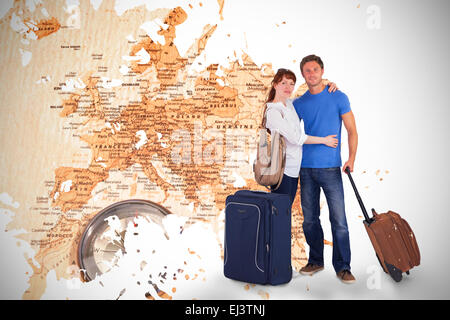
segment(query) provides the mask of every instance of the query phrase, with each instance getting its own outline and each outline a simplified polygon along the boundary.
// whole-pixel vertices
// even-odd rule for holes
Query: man
[[[309,90],[293,102],[299,118],[303,120],[306,134],[316,136],[325,136],[337,133],[338,145],[336,149],[323,145],[304,145],[302,162],[300,173],[301,201],[304,219],[303,230],[310,249],[308,264],[299,271],[303,274],[311,275],[325,267],[323,258],[324,242],[323,232],[320,221],[320,188],[324,191],[329,209],[333,241],[333,252],[332,263],[339,279],[346,283],[354,283],[355,279],[351,272],[350,263],[351,254],[350,250],[349,233],[346,220],[342,179],[340,168],[342,164],[340,152],[341,148],[341,128],[343,123],[348,133],[349,157],[342,168],[342,172],[348,167],[352,173],[356,154],[358,138],[354,116],[351,110],[349,101],[346,95],[340,91],[333,93],[328,92],[322,82],[324,67],[321,58],[314,55],[306,56],[301,62],[300,68]]]

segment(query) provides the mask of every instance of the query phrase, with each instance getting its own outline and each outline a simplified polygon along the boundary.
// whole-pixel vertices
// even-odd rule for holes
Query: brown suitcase
[[[369,218],[366,210],[348,168],[346,168],[346,172],[349,178],[365,218],[364,223],[367,232],[374,248],[380,264],[385,272],[389,274],[397,282],[401,281],[403,272],[409,275],[409,270],[420,264],[420,253],[415,236],[407,221],[403,219],[400,215],[392,211],[379,214],[372,208],[373,217]]]

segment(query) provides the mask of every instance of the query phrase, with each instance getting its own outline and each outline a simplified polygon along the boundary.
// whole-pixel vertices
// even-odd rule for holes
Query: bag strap
[[[260,129],[266,129],[266,118],[267,104],[264,105],[263,115],[260,125]]]
[[[267,102],[264,107],[263,115],[262,120],[260,125],[260,129],[267,129],[270,133],[270,130],[266,128],[266,123],[267,121],[266,116],[268,109],[272,109],[267,107]],[[279,110],[278,110],[280,113],[283,119],[285,118],[283,112],[282,112]]]
[[[284,137],[282,136],[280,136],[280,142],[282,145],[283,154],[282,159],[282,166],[281,166],[283,170],[284,170],[286,162],[286,158],[285,153],[286,152],[285,145]],[[276,190],[278,189],[281,184],[281,183],[283,179],[284,173],[280,176],[279,182],[278,180],[277,186],[273,189],[270,189],[271,191]]]
[[[266,127],[266,123],[267,119],[266,118],[267,110],[269,109],[267,106],[267,104],[265,104],[263,114],[262,120],[260,125],[260,129],[265,129],[270,133],[271,133],[269,129],[267,128]],[[281,175],[281,180],[280,178],[275,188],[271,189],[273,188],[264,185],[264,187],[270,191],[273,191],[278,189],[281,184],[283,175]],[[285,148],[284,137],[280,136],[281,140],[280,140],[283,146],[283,153],[285,152]],[[282,168],[286,167],[285,166],[285,163],[286,159],[284,153],[282,159],[283,157]],[[284,119],[284,114],[279,110],[278,110],[280,113],[283,119]]]

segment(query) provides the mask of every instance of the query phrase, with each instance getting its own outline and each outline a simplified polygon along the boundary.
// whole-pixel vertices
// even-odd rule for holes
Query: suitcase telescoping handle
[[[352,186],[354,190],[356,197],[361,208],[367,224],[370,224],[372,221],[369,217],[365,207],[360,196],[352,177],[350,171],[349,167],[346,167],[345,171],[347,174],[350,180]]]

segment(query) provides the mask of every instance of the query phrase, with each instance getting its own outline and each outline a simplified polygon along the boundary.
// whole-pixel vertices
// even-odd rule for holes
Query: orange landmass
[[[141,64],[137,61],[133,61],[130,68],[136,73],[143,73],[148,68],[152,66],[156,68],[158,80],[161,82],[161,86],[166,85],[172,85],[177,82],[178,72],[185,67],[187,60],[181,57],[176,47],[173,42],[176,36],[175,31],[175,27],[185,21],[187,17],[186,13],[180,6],[171,11],[165,20],[165,24],[169,25],[166,31],[161,27],[157,34],[164,36],[165,41],[164,45],[155,42],[149,37],[147,37],[132,48],[130,55],[133,56],[143,48],[150,55],[150,59],[149,63]]]
[[[108,172],[91,166],[87,169],[66,167],[60,167],[55,170],[55,184],[53,189],[50,194],[52,201],[52,206],[60,207],[63,212],[66,212],[71,209],[79,208],[86,203],[92,197],[91,192],[99,182],[104,181],[109,176]],[[62,184],[63,183],[70,180],[72,181],[70,190],[64,192]]]
[[[60,29],[61,25],[55,17],[50,18],[52,19],[46,20],[42,20],[37,23],[38,30],[34,31],[38,38],[38,40],[51,34],[56,32]]]
[[[77,270],[78,259],[77,245],[84,229],[93,215],[83,217],[81,220],[75,219],[70,219],[62,214],[60,220],[48,231],[40,242],[40,246],[38,251],[34,258],[37,263],[37,266],[33,261],[31,258],[26,259],[33,270],[33,273],[28,282],[30,286],[23,294],[23,299],[37,299],[41,297],[45,290],[45,286],[40,285],[44,282],[50,270],[55,270],[57,279],[64,278],[68,278],[71,271],[69,267],[72,266]]]
[[[79,94],[71,94],[69,99],[63,100],[63,108],[61,112],[60,113],[60,117],[66,117],[73,113],[77,111],[78,105],[78,103],[81,97]]]
[[[223,17],[223,12],[224,0],[217,0],[218,3],[220,8],[219,11],[220,18],[221,20],[225,19]]]
[[[94,118],[103,119],[105,115],[101,102],[101,99],[99,91],[97,87],[98,77],[91,76],[91,74],[87,74],[82,80],[86,85],[85,89],[83,90],[90,98],[91,103],[83,108],[80,112],[80,116]],[[69,99],[63,100],[63,108],[59,115],[62,117],[66,117],[73,113],[78,111],[81,94],[71,94]]]
[[[39,22],[35,24],[31,22],[31,19],[24,19],[24,24],[28,27],[27,34],[31,31],[35,33],[37,37],[38,41],[39,40],[51,34],[56,32],[60,29],[61,25],[55,17],[51,17],[53,18],[45,20],[40,20]]]

